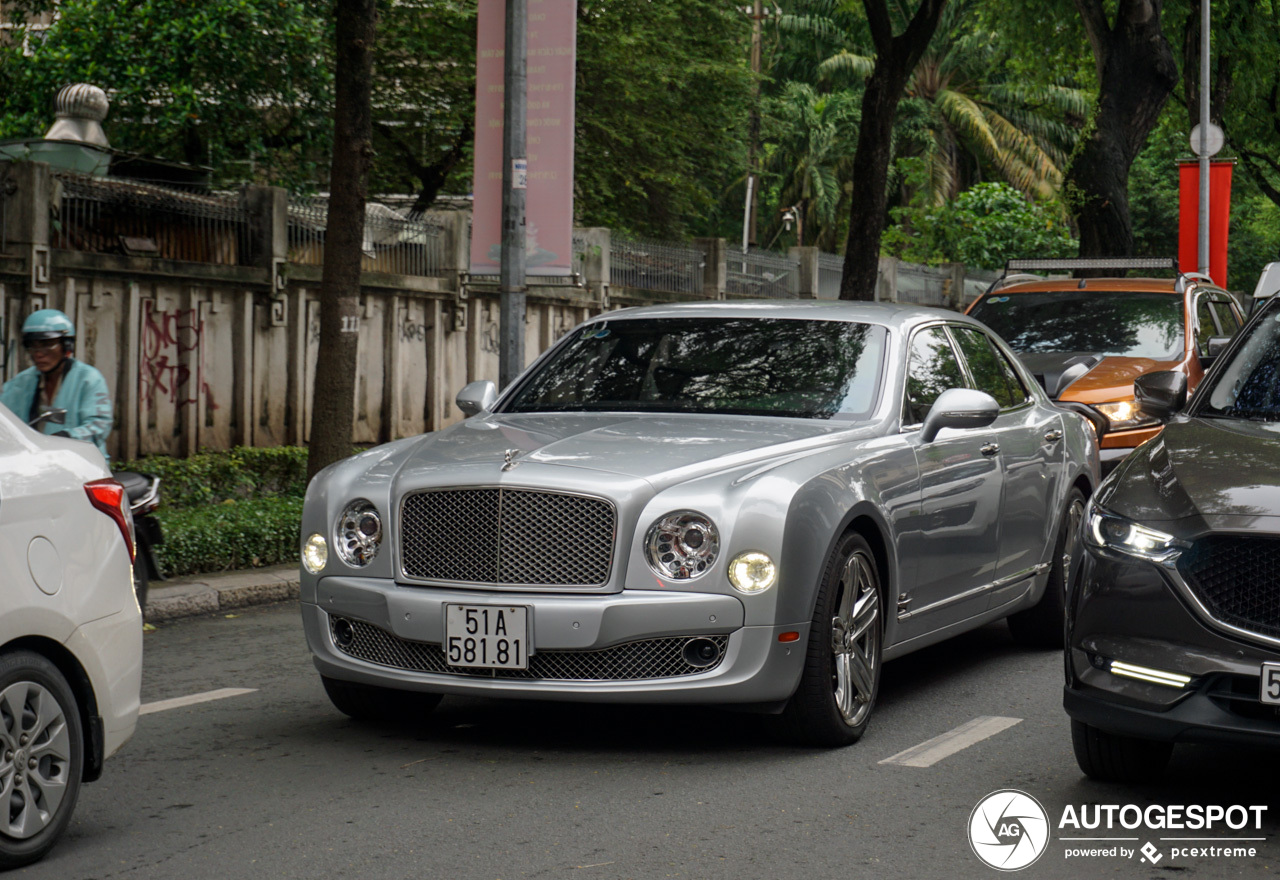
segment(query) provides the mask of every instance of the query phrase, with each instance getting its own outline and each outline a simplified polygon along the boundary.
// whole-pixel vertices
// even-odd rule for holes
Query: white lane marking
[[[217,690],[143,704],[140,708],[139,715],[144,715],[216,700],[233,697],[255,692],[258,689],[236,688],[226,688]]]
[[[980,716],[952,730],[878,762],[882,764],[895,764],[914,767],[928,767],[985,739],[995,735],[1021,722],[1024,719],[994,716]]]

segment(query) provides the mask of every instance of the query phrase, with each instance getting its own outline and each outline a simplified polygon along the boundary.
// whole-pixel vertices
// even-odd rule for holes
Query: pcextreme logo
[[[1260,846],[1267,838],[1261,835],[1267,805],[1199,805],[1067,804],[1056,827],[1065,859],[1107,859],[1134,860],[1153,866],[1168,858],[1164,866],[1185,867],[1189,861],[1220,860],[1248,860],[1258,857]],[[990,867],[1006,872],[1017,871],[1034,864],[1044,853],[1052,840],[1052,827],[1048,815],[1038,799],[1020,790],[1004,789],[984,796],[971,812],[967,830],[973,854]]]
[[[994,792],[983,798],[975,807],[970,816],[968,828],[969,842],[976,856],[988,866],[1004,871],[1016,871],[1027,867],[1040,858],[1049,843],[1050,827],[1047,814],[1041,804],[1033,797],[1021,791],[1009,789]]]

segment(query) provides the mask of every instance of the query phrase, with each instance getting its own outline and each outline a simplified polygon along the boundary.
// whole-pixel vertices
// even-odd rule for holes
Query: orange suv
[[[1173,260],[1132,258],[1083,258],[1072,259],[1008,261],[1004,275],[968,308],[967,313],[994,329],[1010,346],[1055,401],[1085,404],[1105,418],[1109,426],[1101,443],[1103,472],[1108,472],[1134,448],[1162,430],[1160,421],[1139,409],[1134,399],[1133,380],[1144,373],[1171,369],[1186,374],[1188,393],[1198,384],[1211,360],[1243,323],[1241,310],[1231,295],[1203,275],[1178,273]],[[1159,269],[1172,270],[1176,278],[1044,278],[1024,273],[1032,269],[1046,271]]]

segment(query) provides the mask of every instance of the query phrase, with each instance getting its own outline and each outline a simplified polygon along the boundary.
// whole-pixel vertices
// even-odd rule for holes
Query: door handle
[[[1045,441],[1052,443],[1052,442],[1056,442],[1062,438],[1063,434],[1061,430],[1054,429],[1048,432],[1044,436]]]
[[[988,457],[996,455],[999,451],[999,444],[992,442],[994,443],[988,443],[982,446],[980,450],[983,455]]]

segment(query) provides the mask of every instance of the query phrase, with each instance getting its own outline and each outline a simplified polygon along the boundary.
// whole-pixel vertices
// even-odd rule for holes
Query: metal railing
[[[897,301],[929,306],[946,306],[950,303],[949,291],[952,274],[950,269],[929,267],[915,264],[899,263],[897,271]]]
[[[420,219],[409,219],[386,205],[367,203],[362,244],[362,270],[423,277],[445,275],[445,229],[427,215]],[[307,265],[322,265],[324,260],[324,244],[329,202],[323,198],[290,195],[288,210],[288,258],[290,262]]]
[[[55,248],[91,253],[149,257],[236,266],[251,263],[253,244],[250,221],[238,195],[203,195],[125,179],[99,177],[58,169],[51,171],[59,192],[54,201],[56,213],[51,222],[50,245]]]
[[[702,292],[706,257],[702,250],[691,246],[613,235],[610,246],[610,286],[666,292],[698,294]]]
[[[750,247],[746,252],[731,249],[726,258],[727,270],[726,293],[735,296],[770,298],[774,299],[797,298],[799,294],[799,259]]]

